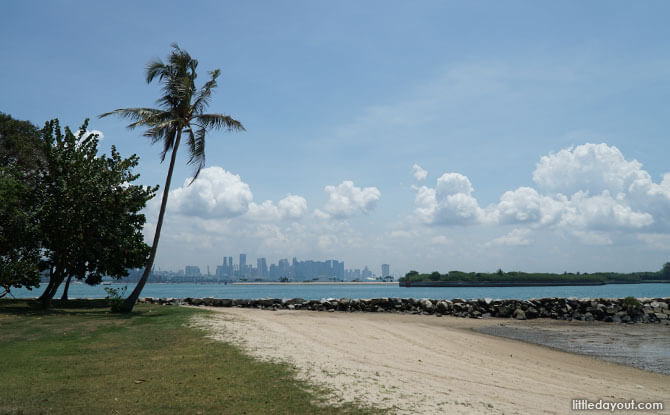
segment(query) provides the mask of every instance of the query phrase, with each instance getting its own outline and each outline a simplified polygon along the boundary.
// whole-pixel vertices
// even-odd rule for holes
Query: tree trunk
[[[62,270],[56,269],[55,272],[50,273],[50,282],[45,291],[39,299],[41,302],[43,308],[49,308],[51,300],[55,295],[59,287],[64,279],[64,274]]]
[[[64,291],[61,297],[61,300],[68,300],[68,292],[70,284],[72,277],[72,275],[71,275],[69,276],[68,276],[64,290]]]
[[[146,283],[151,272],[156,254],[167,203],[169,191],[177,153],[178,147],[180,143],[182,129],[179,128],[173,149],[172,150],[171,158],[162,198],[158,221],[156,227],[154,238],[149,257],[143,274],[136,286],[124,303],[121,312],[131,312],[143,288]]]

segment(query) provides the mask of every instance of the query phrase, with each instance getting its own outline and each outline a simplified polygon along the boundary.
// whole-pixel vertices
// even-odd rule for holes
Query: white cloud
[[[498,245],[509,246],[525,246],[530,245],[532,241],[529,237],[531,233],[531,229],[516,228],[511,231],[505,235],[494,239],[486,243],[485,246],[494,246]]]
[[[240,176],[231,173],[218,166],[214,166],[202,169],[197,180],[189,185],[191,178],[186,179],[183,186],[170,192],[170,201],[167,206],[171,211],[184,215],[193,215],[203,217],[218,217],[222,218],[239,216],[247,212],[253,199],[253,195],[248,185],[241,180]]]
[[[253,202],[253,194],[248,184],[243,181],[240,176],[227,171],[220,167],[214,166],[202,169],[198,179],[191,184],[191,178],[186,179],[183,186],[171,191],[168,206],[170,213],[207,219],[226,219],[239,217],[258,222],[275,222],[285,220],[299,220],[307,213],[307,201],[301,196],[290,194],[276,203],[270,200],[259,203]],[[159,203],[157,198],[151,202],[155,205]]]
[[[492,210],[498,221],[503,224],[526,223],[534,223],[545,225],[556,222],[560,217],[561,212],[564,208],[567,201],[566,197],[558,196],[552,197],[540,195],[535,189],[527,187],[522,187],[515,190],[506,192],[501,196],[500,201]]]
[[[538,162],[532,178],[541,190],[569,195],[582,190],[594,194],[598,194],[606,190],[614,194],[629,191],[634,183],[641,181],[646,183],[651,181],[649,174],[641,169],[641,164],[637,160],[627,161],[617,147],[609,146],[604,143],[598,144],[586,143],[586,144],[561,150],[557,153],[542,157]]]
[[[307,203],[304,197],[289,194],[275,205],[272,201],[267,200],[260,204],[252,202],[249,204],[248,217],[254,220],[265,221],[275,221],[288,219],[293,220],[299,220],[304,216],[307,210]]]
[[[428,172],[420,166],[418,164],[414,164],[412,167],[413,174],[414,178],[418,181],[422,181],[426,179]]]
[[[381,192],[375,187],[370,187],[362,188],[358,187],[351,181],[344,181],[337,186],[330,185],[325,187],[325,191],[329,194],[329,198],[322,211],[314,212],[318,215],[323,214],[323,211],[332,217],[341,219],[350,217],[358,213],[368,213],[374,209],[376,202],[381,198]]]
[[[280,214],[283,218],[294,219],[298,219],[302,218],[305,214],[307,210],[307,203],[306,199],[300,196],[296,195],[288,194],[285,198],[281,199],[278,203],[278,209]]]
[[[479,223],[485,220],[485,212],[480,208],[476,199],[472,196],[473,188],[468,178],[458,173],[446,173],[438,178],[435,189],[424,186],[418,187],[415,199],[415,214],[423,223],[441,225],[462,225]]]
[[[626,202],[624,197],[613,198],[606,189],[600,195],[590,196],[586,192],[580,191],[574,194],[562,213],[561,225],[572,228],[583,229],[640,228],[650,225],[654,222],[652,215],[645,212],[634,211]]]
[[[522,187],[502,193],[499,202],[482,209],[473,195],[473,186],[467,177],[458,173],[445,173],[437,181],[435,188],[424,186],[416,187],[414,216],[425,225],[523,224],[532,228],[547,227],[564,230],[588,244],[607,244],[612,242],[605,232],[617,230],[670,230],[670,173],[666,173],[660,183],[654,183],[638,161],[627,161],[616,147],[605,144],[587,144],[569,148],[541,158],[533,175],[538,188]],[[509,243],[512,234],[493,241]]]

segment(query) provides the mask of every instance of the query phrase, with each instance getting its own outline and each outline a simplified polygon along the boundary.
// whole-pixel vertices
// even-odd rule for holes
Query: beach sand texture
[[[192,324],[206,330],[212,339],[233,342],[253,356],[268,360],[288,362],[297,368],[299,376],[313,384],[332,389],[331,402],[354,402],[390,409],[392,413],[405,414],[542,414],[558,414],[579,413],[571,410],[572,399],[623,401],[663,401],[666,405],[665,413],[670,413],[670,377],[586,356],[564,352],[545,347],[481,333],[472,330],[502,323],[521,327],[529,323],[495,319],[483,320],[417,315],[377,313],[335,313],[300,311],[271,311],[235,308],[211,308],[215,314],[197,317]],[[537,320],[530,323],[536,327],[543,324]],[[557,322],[546,321],[555,330]],[[666,325],[653,330],[669,330]]]

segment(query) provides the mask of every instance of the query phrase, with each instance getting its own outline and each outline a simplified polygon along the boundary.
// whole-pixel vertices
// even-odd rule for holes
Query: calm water
[[[203,297],[248,299],[261,298],[297,298],[311,299],[334,298],[375,298],[384,297],[450,299],[457,298],[467,299],[474,298],[504,299],[509,298],[524,299],[550,297],[605,298],[618,298],[630,296],[639,297],[670,297],[670,284],[620,284],[596,286],[526,287],[442,287],[426,288],[414,287],[410,288],[400,287],[396,284],[390,285],[342,285],[338,284],[314,285],[294,285],[282,284],[260,285],[188,284],[146,284],[141,296],[167,298]],[[84,284],[72,284],[69,293],[70,298],[102,298],[106,296],[105,287],[118,288],[128,287],[127,294],[133,289],[135,284],[116,284],[92,287]],[[12,294],[18,298],[37,297],[43,292],[43,287],[34,290],[20,289],[13,290]],[[60,299],[62,287],[55,297]]]

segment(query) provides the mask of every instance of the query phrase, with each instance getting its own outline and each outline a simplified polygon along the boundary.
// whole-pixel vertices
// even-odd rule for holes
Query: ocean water
[[[639,297],[670,297],[670,284],[655,283],[651,284],[618,284],[594,286],[524,287],[400,287],[396,284],[312,284],[298,285],[277,283],[273,284],[237,285],[212,283],[208,284],[155,284],[149,283],[144,286],[142,297],[178,298],[195,297],[233,298],[242,299],[269,298],[296,298],[313,299],[336,298],[378,298],[382,297],[399,298],[464,299],[481,298],[504,299],[525,299],[551,297],[603,298],[620,298],[630,296]],[[84,284],[71,284],[69,292],[69,298],[106,298],[105,287],[121,289],[127,286],[127,293],[131,292],[135,284],[114,283],[110,285],[89,286]],[[31,290],[23,289],[12,290],[12,295],[17,298],[27,298],[40,296],[44,287]],[[54,298],[60,298],[62,292],[61,288]]]

